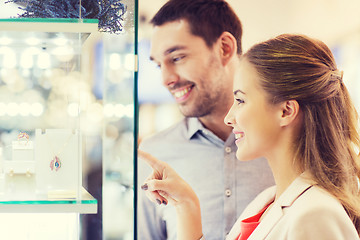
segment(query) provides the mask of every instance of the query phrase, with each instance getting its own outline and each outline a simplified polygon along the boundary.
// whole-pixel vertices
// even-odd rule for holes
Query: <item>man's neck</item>
[[[231,134],[232,128],[226,125],[225,124],[223,120],[224,119],[223,117],[219,118],[212,118],[207,117],[203,118],[199,118],[200,121],[204,126],[206,128],[213,132],[214,134],[224,141],[226,141],[226,140],[229,136]]]

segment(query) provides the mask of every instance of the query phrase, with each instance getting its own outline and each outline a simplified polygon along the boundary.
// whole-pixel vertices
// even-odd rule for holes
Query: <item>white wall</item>
[[[0,0],[0,18],[5,18],[16,17],[18,13],[21,13],[21,11],[16,4],[12,3],[8,3],[4,4],[9,0]]]

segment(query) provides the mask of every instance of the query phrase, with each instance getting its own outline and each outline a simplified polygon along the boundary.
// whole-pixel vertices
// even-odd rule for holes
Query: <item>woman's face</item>
[[[234,98],[234,102],[224,120],[226,124],[232,127],[235,135],[237,148],[236,156],[240,160],[244,161],[253,159],[264,156],[266,157],[272,154],[278,141],[281,128],[279,122],[282,111],[279,104],[275,105],[267,102],[266,93],[261,87],[259,81],[260,77],[253,66],[245,59],[242,59],[236,73],[233,86]]]

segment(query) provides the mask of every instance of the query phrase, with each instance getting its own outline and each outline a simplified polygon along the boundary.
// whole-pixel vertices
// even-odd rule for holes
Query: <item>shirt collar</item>
[[[201,130],[201,131],[205,129],[202,124],[198,119],[199,118],[187,118],[185,119],[186,123],[187,131],[186,130],[187,137],[189,140],[194,137],[194,136],[197,132]]]
[[[225,143],[224,142],[224,141],[217,136],[211,131],[203,126],[203,125],[198,118],[185,118],[186,134],[187,139],[190,140],[195,137],[201,135],[201,137],[205,138],[215,144],[219,146],[230,146],[234,152],[235,150],[236,152],[236,145],[234,144],[235,140],[235,137],[233,133],[230,134]]]

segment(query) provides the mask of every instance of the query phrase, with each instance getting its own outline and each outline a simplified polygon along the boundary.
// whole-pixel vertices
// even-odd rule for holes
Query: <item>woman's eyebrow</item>
[[[242,94],[246,95],[245,92],[241,91],[243,90],[237,89],[239,90],[236,90],[233,92],[235,96],[236,95],[239,93],[243,93]]]

